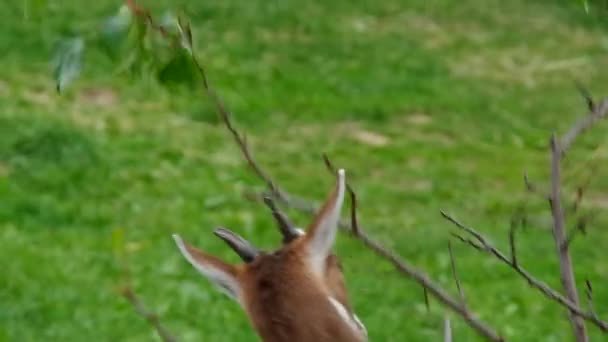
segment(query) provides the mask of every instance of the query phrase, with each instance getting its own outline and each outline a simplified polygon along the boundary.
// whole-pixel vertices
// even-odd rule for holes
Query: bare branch
[[[462,289],[459,277],[457,272],[456,267],[451,241],[448,240],[448,247],[451,265],[452,273],[454,279],[460,296],[461,302],[463,306],[466,306],[466,301],[463,289]]]
[[[481,335],[492,341],[503,341],[505,340],[491,328],[481,321],[463,305],[453,298],[444,290],[432,281],[426,274],[412,266],[392,252],[384,248],[382,245],[368,237],[360,228],[359,234],[355,236],[366,246],[373,251],[379,256],[390,262],[399,272],[411,278],[424,287],[428,289],[428,292],[450,309],[458,314],[474,329]]]
[[[593,291],[591,283],[588,279],[585,280],[586,288],[585,290],[588,304],[589,310],[591,313],[595,314],[595,312],[593,302]]]
[[[441,210],[442,216],[458,228],[475,237],[481,245],[475,248],[492,255],[505,264],[509,266],[528,282],[530,286],[540,291],[546,297],[551,300],[556,302],[577,315],[592,323],[605,332],[608,332],[608,322],[602,320],[593,313],[584,311],[579,305],[575,304],[569,299],[565,297],[561,294],[542,281],[536,278],[519,264],[513,264],[510,258],[498,249],[481,234],[474,229],[465,225],[448,214]],[[470,244],[466,239],[462,238],[461,241]]]
[[[158,316],[158,315],[148,309],[138,295],[133,291],[131,287],[127,286],[128,287],[123,288],[121,292],[122,296],[128,300],[132,305],[137,314],[142,317],[152,325],[159,336],[164,342],[176,342],[177,340],[163,325]]]
[[[563,155],[567,152],[579,135],[583,133],[591,127],[598,121],[604,119],[608,114],[608,99],[603,99],[599,104],[595,104],[591,97],[587,95],[586,100],[589,106],[591,107],[588,114],[582,118],[572,126],[568,132],[563,136],[559,142],[561,149],[560,153]]]
[[[575,214],[579,211],[582,206],[582,203],[587,189],[597,170],[597,165],[590,161],[581,167],[589,170],[588,174],[585,178],[576,188],[575,197],[573,202],[571,206],[567,211],[568,214]]]
[[[509,232],[509,240],[511,256],[511,262],[513,266],[517,266],[518,264],[516,246],[516,234],[517,224],[516,222],[512,222]]]
[[[582,234],[582,235],[586,235],[587,233],[587,227],[593,215],[591,213],[589,214],[578,218],[578,219],[574,228],[572,228],[570,232],[567,235],[567,239],[566,237],[565,245],[561,248],[565,248],[566,246],[570,246],[575,237]]]
[[[575,85],[577,89],[581,95],[584,99],[587,105],[587,107],[589,111],[593,111],[595,107],[595,103],[588,89],[587,89],[579,82],[575,82]]]
[[[432,281],[427,274],[417,269],[404,260],[399,256],[368,236],[365,231],[358,223],[356,209],[356,194],[349,185],[347,188],[353,201],[351,207],[351,219],[348,223],[342,220],[339,223],[339,227],[344,230],[381,258],[391,263],[397,272],[412,279],[424,288],[426,293],[430,294],[444,305],[463,318],[465,322],[482,336],[491,341],[504,341],[504,339],[490,327],[478,319],[475,314],[468,310],[467,307],[449,295],[448,292]],[[289,207],[309,215],[313,215],[317,212],[318,208],[307,201],[291,195],[289,197],[281,199],[283,204]],[[335,169],[329,158],[325,157],[325,163],[329,170],[334,173]],[[249,195],[248,198],[253,199],[260,199],[264,196],[257,196]],[[276,196],[281,194],[273,194]]]
[[[425,305],[427,312],[430,312],[430,304],[428,292],[427,288],[423,287],[422,286],[423,292],[423,294]]]
[[[474,248],[480,251],[484,252],[488,252],[488,250],[483,246],[475,242],[470,239],[465,238],[453,232],[450,232],[450,234],[462,242],[469,245]]]
[[[546,199],[550,196],[544,191],[540,190],[536,184],[532,183],[526,170],[524,170],[524,176],[523,174],[524,182],[524,183],[528,192],[536,194],[542,197]]]
[[[453,234],[459,239],[478,249],[494,255],[500,260],[509,265],[527,280],[530,285],[538,289],[548,297],[569,309],[578,341],[586,341],[586,333],[582,318],[594,323],[604,331],[608,331],[608,324],[600,320],[595,314],[582,311],[579,306],[564,226],[564,215],[560,200],[559,170],[561,157],[569,149],[575,138],[608,114],[608,98],[597,105],[586,92],[584,94],[591,112],[571,128],[558,143],[556,136],[552,136],[552,182],[550,198],[554,220],[554,236],[560,260],[562,282],[567,294],[566,298],[533,277],[521,267],[517,261],[515,246],[515,228],[510,232],[511,260],[492,246],[484,237],[473,229],[463,225],[443,212],[444,217],[475,238],[478,242]],[[450,309],[464,318],[467,323],[481,335],[492,341],[503,341],[502,337],[474,316],[465,305],[452,298],[447,292],[431,281],[427,275],[409,264],[397,255],[369,237],[359,225],[356,212],[357,198],[349,184],[348,188],[351,198],[351,225],[340,221],[340,226],[348,231],[358,240],[382,258],[390,262],[398,272],[411,278]],[[309,202],[293,196],[282,190],[254,159],[244,134],[239,133],[233,124],[230,112],[211,86],[205,70],[194,53],[190,51],[190,56],[202,79],[203,89],[208,98],[212,101],[221,120],[230,133],[250,168],[259,179],[263,181],[273,197],[287,206],[309,214],[314,214],[317,208]],[[148,311],[133,291],[128,287],[123,294],[134,306],[137,312],[153,324],[164,341],[175,341],[161,325],[156,315]],[[137,5],[135,0],[126,0],[127,5],[134,15],[144,18],[150,27],[172,42],[174,46],[180,46],[180,37],[176,36],[154,21],[149,11]],[[525,174],[526,186],[531,192],[534,188]],[[457,280],[456,272],[450,244],[450,253],[454,275]],[[446,317],[446,341],[450,322]],[[590,291],[591,287],[588,282],[588,298],[591,298]],[[326,158],[326,164],[332,169],[331,163]],[[458,285],[462,297],[462,291]]]
[[[581,186],[577,187],[575,200],[572,207],[572,212],[575,213],[577,212],[581,205],[584,193],[584,186]]]
[[[423,287],[435,298],[448,308],[463,318],[467,324],[482,336],[491,341],[504,341],[504,338],[497,333],[490,327],[480,320],[470,311],[456,299],[452,297],[442,288],[431,280],[427,274],[411,265],[399,256],[368,236],[362,226],[358,226],[357,235],[350,224],[344,221],[340,221],[339,226],[351,234],[352,236],[377,255],[392,264],[395,269],[401,274],[410,278]],[[291,196],[289,200],[284,201],[285,205],[299,211],[313,216],[317,211],[316,207],[311,205],[307,201]]]
[[[561,280],[566,296],[574,305],[579,306],[579,300],[578,295],[572,262],[566,238],[564,213],[561,203],[561,170],[560,163],[562,154],[562,150],[555,134],[551,137],[550,144],[552,154],[551,163],[551,194],[550,201],[553,220],[553,234],[559,259]],[[576,341],[581,342],[589,341],[583,319],[575,314],[571,310],[569,314],[570,320],[572,324]]]
[[[247,143],[246,136],[238,132],[233,124],[230,111],[213,89],[208,78],[205,70],[195,54],[191,52],[190,56],[193,63],[202,79],[203,90],[206,95],[212,102],[221,120],[230,133],[245,159],[248,165],[253,171],[266,185],[272,194],[277,198],[283,199],[288,197],[273,181],[269,174],[260,168],[254,159]],[[173,35],[160,25],[156,23],[148,10],[136,4],[136,0],[126,0],[127,6],[134,15],[144,18],[152,29],[160,33],[165,38],[173,42],[175,46],[179,46],[179,37]]]
[[[125,4],[132,14],[137,17],[143,18],[148,26],[154,31],[158,32],[164,39],[168,40],[172,47],[176,48],[180,46],[179,37],[166,30],[163,26],[157,23],[154,19],[150,11],[142,6],[138,5],[136,0],[125,0]]]

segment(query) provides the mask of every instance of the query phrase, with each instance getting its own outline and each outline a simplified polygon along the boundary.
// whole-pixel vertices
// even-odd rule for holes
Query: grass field
[[[258,159],[288,191],[320,202],[332,183],[319,155],[324,152],[349,171],[360,198],[360,219],[370,233],[455,293],[446,245],[453,227],[438,215],[442,208],[485,233],[506,250],[510,215],[525,200],[531,209],[532,226],[520,234],[520,263],[558,289],[559,275],[545,201],[525,194],[521,175],[525,168],[538,183],[548,178],[547,140],[552,131],[563,132],[585,109],[573,83],[577,79],[598,95],[608,95],[608,15],[600,9],[586,15],[577,0],[359,1],[147,1],[143,2],[157,12],[184,7],[193,20],[197,50],[221,96],[230,106],[240,127],[246,131]],[[264,188],[247,170],[239,153],[208,102],[197,90],[167,89],[151,79],[113,74],[111,64],[94,46],[87,50],[84,74],[65,94],[57,95],[48,65],[55,40],[65,33],[93,31],[105,16],[115,13],[120,1],[51,1],[44,12],[23,11],[23,1],[11,0],[0,8],[4,22],[0,37],[0,284],[0,341],[158,341],[152,329],[117,292],[122,271],[113,254],[112,232],[122,230],[135,289],[182,341],[246,341],[257,340],[242,310],[201,278],[180,256],[170,236],[176,231],[202,248],[236,263],[237,259],[210,231],[218,225],[229,226],[265,249],[277,247],[280,240],[266,209],[243,198],[243,190]],[[427,313],[420,286],[393,273],[392,268],[343,234],[337,242],[355,309],[368,328],[371,341],[440,341],[445,310],[435,301]],[[462,244],[453,245],[469,306],[511,341],[567,341],[573,339],[563,310],[530,288],[508,268]],[[607,127],[605,123],[583,138],[565,162],[567,193],[594,172],[583,208],[597,212],[588,236],[576,240],[572,249],[580,289],[585,278],[593,280],[596,309],[608,318],[608,236]],[[456,342],[480,339],[458,318],[452,319]],[[589,326],[593,342],[607,338]],[[305,225],[308,218],[292,212],[298,224]]]

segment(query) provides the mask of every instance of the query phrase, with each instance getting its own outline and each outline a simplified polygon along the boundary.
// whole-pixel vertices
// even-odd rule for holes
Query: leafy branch
[[[92,32],[83,32],[75,36],[63,37],[57,42],[52,60],[53,76],[55,80],[57,92],[62,92],[79,77],[85,65],[84,61],[87,50],[92,48],[98,51],[111,61],[116,73],[128,73],[136,75],[153,75],[161,84],[169,87],[177,85],[194,86],[196,82],[196,72],[188,56],[191,48],[191,38],[189,27],[184,26],[177,15],[171,12],[165,13],[159,21],[153,20],[151,14],[133,1],[126,1],[115,14],[104,19],[96,30]],[[184,49],[176,48],[181,45]]]

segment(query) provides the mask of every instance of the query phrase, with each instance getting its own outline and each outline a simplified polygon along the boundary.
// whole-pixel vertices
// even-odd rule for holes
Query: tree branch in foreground
[[[567,241],[565,226],[565,219],[561,201],[561,161],[562,151],[555,135],[551,137],[550,145],[552,154],[551,163],[551,193],[549,203],[550,203],[553,220],[553,235],[559,260],[560,268],[560,278],[567,297],[574,305],[579,306],[579,301],[574,271]],[[569,318],[573,327],[573,331],[577,342],[588,342],[588,336],[583,319],[570,310],[569,313]]]
[[[460,279],[457,272],[455,260],[453,253],[452,245],[450,240],[448,240],[448,249],[449,253],[452,272],[454,280],[456,284],[457,289],[459,293],[462,305],[466,305],[466,299],[460,281]]]
[[[565,297],[541,281],[536,279],[519,265],[515,253],[515,231],[512,226],[509,236],[511,251],[511,260],[489,243],[487,239],[473,229],[462,224],[444,212],[441,213],[445,218],[467,233],[475,238],[475,240],[468,239],[458,236],[460,240],[479,250],[487,252],[513,268],[516,272],[526,279],[531,286],[538,289],[548,298],[559,303],[569,310],[569,319],[573,327],[573,332],[577,342],[588,342],[588,335],[584,324],[584,320],[591,322],[600,328],[604,332],[608,331],[608,323],[599,319],[594,310],[584,311],[580,306],[569,247],[576,231],[567,234],[565,226],[565,215],[561,200],[561,160],[579,135],[587,130],[594,124],[608,115],[608,99],[604,99],[598,104],[593,100],[587,91],[582,90],[590,113],[574,124],[560,140],[554,135],[550,139],[551,159],[551,170],[550,193],[547,197],[550,204],[553,222],[553,235],[560,266],[560,279],[566,294]],[[529,192],[538,192],[538,188],[529,181],[526,173],[524,173],[524,182]],[[582,198],[582,187],[578,188],[574,211],[576,211]]]
[[[442,303],[465,319],[467,323],[481,335],[492,341],[503,341],[504,339],[491,328],[479,320],[468,310],[464,304],[453,298],[443,289],[431,281],[425,273],[415,268],[395,254],[367,236],[365,231],[358,225],[356,211],[356,196],[350,185],[348,188],[352,201],[350,225],[342,221],[340,226],[378,255],[391,263],[402,274],[412,278]],[[314,215],[317,208],[309,202],[289,194],[281,189],[273,180],[270,175],[261,168],[252,155],[244,135],[238,132],[232,122],[230,113],[210,84],[204,68],[197,58],[192,48],[192,37],[188,28],[185,33],[180,24],[180,35],[186,35],[185,39],[189,44],[188,48],[192,61],[202,78],[203,88],[205,93],[213,103],[221,120],[233,137],[248,165],[260,180],[265,183],[272,196],[284,205],[309,214]],[[564,153],[575,138],[598,120],[603,117],[608,106],[606,101],[596,106],[592,101],[588,102],[594,114],[567,133],[561,142],[562,148],[559,152]],[[126,0],[134,15],[144,17],[151,28],[159,32],[163,37],[171,39],[175,42],[184,42],[184,37],[176,37],[170,34],[161,26],[155,23],[149,12],[136,4],[135,0]],[[583,312],[578,306],[547,287],[548,291],[544,292],[578,315],[592,321],[605,330],[605,323],[599,320],[596,316]],[[498,256],[503,254],[495,254],[496,249],[489,248],[480,235],[473,234],[481,244],[456,236],[460,239],[469,242],[478,249],[490,251]],[[506,262],[514,267],[520,274],[525,273],[517,264],[515,256],[515,247],[512,245],[512,262],[505,258]]]
[[[357,223],[356,206],[356,197],[349,185],[349,190],[353,203],[351,215],[352,225],[342,222],[340,226],[378,255],[391,263],[397,271],[411,278],[428,290],[428,292],[445,305],[458,314],[475,330],[490,341],[505,341],[502,337],[491,328],[481,321],[463,305],[453,298],[444,290],[436,284],[423,272],[415,268],[368,236]],[[284,205],[311,215],[316,214],[317,208],[309,202],[293,196],[282,190],[260,166],[253,157],[244,135],[237,131],[232,121],[230,113],[212,88],[206,74],[205,70],[193,53],[192,59],[203,80],[203,86],[205,93],[214,104],[222,122],[231,134],[236,144],[239,148],[248,165],[259,179],[264,182],[272,195]]]
[[[558,303],[570,311],[592,323],[605,332],[608,331],[608,322],[603,321],[593,312],[587,312],[542,281],[536,278],[525,269],[518,263],[513,263],[511,259],[497,248],[485,237],[480,233],[474,229],[465,225],[444,211],[440,211],[442,216],[457,227],[474,238],[477,242],[459,236],[461,241],[473,246],[474,248],[492,255],[505,264],[509,266],[527,281],[530,286],[538,290],[549,299]]]
[[[126,287],[121,290],[122,296],[128,300],[132,305],[136,313],[142,317],[152,325],[159,336],[164,342],[177,342],[176,338],[167,330],[159,319],[158,315],[148,309],[138,295],[133,291],[131,287]]]

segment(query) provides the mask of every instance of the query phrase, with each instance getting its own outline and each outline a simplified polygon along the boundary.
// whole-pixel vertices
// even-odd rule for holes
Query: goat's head
[[[187,244],[176,234],[174,238],[183,256],[202,274],[240,304],[247,314],[257,332],[265,342],[284,341],[337,341],[367,341],[365,328],[354,314],[350,306],[339,259],[331,252],[336,236],[338,222],[345,194],[345,170],[339,170],[337,174],[337,184],[327,200],[305,232],[294,227],[274,206],[270,200],[266,201],[279,225],[283,238],[282,248],[270,253],[258,251],[247,241],[229,230],[221,228],[215,230],[215,234],[227,243],[245,262],[240,265],[232,265]]]

